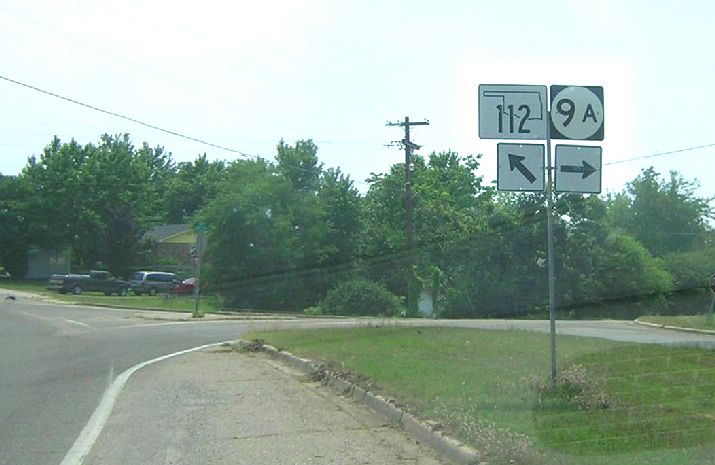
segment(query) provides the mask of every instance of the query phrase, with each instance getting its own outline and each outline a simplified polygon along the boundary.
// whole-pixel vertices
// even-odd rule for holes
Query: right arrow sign
[[[563,145],[555,145],[555,191],[560,192],[591,193],[601,193],[602,148],[593,146]]]
[[[582,179],[586,178],[598,170],[592,166],[587,162],[584,159],[581,166],[565,165],[561,165],[560,171],[566,173],[582,173]]]

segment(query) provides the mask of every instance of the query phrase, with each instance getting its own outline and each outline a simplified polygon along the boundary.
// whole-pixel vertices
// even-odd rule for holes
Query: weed
[[[578,409],[584,410],[593,409],[601,409],[606,410],[614,407],[614,403],[604,391],[602,386],[591,378],[585,368],[580,365],[570,365],[558,372],[555,381],[545,381],[541,378],[532,379],[532,388],[536,395],[536,407],[550,401],[561,401],[577,405]]]

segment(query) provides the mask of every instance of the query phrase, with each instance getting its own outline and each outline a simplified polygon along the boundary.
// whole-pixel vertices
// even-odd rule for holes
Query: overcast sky
[[[0,2],[1,75],[72,99],[249,154],[273,159],[278,140],[314,139],[325,166],[337,166],[351,175],[362,192],[370,172],[382,172],[403,159],[403,152],[382,145],[402,138],[401,129],[385,127],[386,121],[429,119],[430,125],[412,129],[413,141],[423,146],[421,153],[451,149],[463,154],[483,154],[480,173],[488,183],[496,177],[496,141],[478,139],[478,84],[603,85],[605,97],[605,139],[603,143],[603,191],[619,190],[643,168],[652,165],[663,174],[673,169],[701,182],[700,195],[715,196],[715,146],[626,163],[618,161],[715,143],[715,55],[712,36],[715,25],[715,4],[708,1],[450,1],[329,0],[191,1],[25,0]],[[39,155],[54,135],[83,144],[97,141],[102,133],[129,133],[134,143],[164,146],[177,161],[189,161],[205,151],[211,159],[236,160],[240,155],[195,143],[84,108],[0,79],[0,174],[18,174],[31,154]]]

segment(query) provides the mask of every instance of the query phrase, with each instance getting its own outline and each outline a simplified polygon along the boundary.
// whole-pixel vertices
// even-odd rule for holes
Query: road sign
[[[552,85],[550,89],[551,105],[551,139],[591,140],[604,140],[604,107],[603,88],[596,86],[583,87],[579,86],[572,86]]]
[[[479,85],[479,137],[485,139],[512,139],[545,140],[547,135],[547,97],[546,86],[534,85]]]
[[[542,144],[528,144],[498,143],[497,148],[497,189],[504,191],[543,191],[545,186],[544,177],[545,150]]]
[[[560,192],[591,193],[601,193],[602,154],[602,147],[590,146],[566,145],[555,145],[555,191]]]
[[[209,226],[207,222],[201,222],[194,226],[193,230],[200,233],[204,233],[209,230]]]

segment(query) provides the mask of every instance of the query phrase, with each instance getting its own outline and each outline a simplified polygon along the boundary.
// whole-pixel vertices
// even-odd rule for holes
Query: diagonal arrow
[[[536,178],[532,172],[522,163],[525,157],[509,153],[508,155],[510,172],[516,169],[531,183],[536,182]]]
[[[582,179],[586,178],[598,170],[584,160],[582,162],[582,166],[566,165],[561,165],[560,170],[565,173],[582,173]]]

